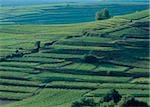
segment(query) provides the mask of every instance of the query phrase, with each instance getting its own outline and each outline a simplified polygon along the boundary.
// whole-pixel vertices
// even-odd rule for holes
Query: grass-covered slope
[[[1,49],[0,56],[5,56],[14,53],[16,49],[22,48],[26,50],[28,49],[32,49],[34,47],[34,43],[37,41],[41,41],[43,45],[46,42],[51,42],[49,41],[57,40],[61,38],[63,38],[69,35],[75,35],[80,34],[78,33],[82,31],[83,30],[81,29],[94,27],[98,24],[94,22],[90,22],[92,23],[73,24],[65,25],[2,25],[0,29],[0,45]]]
[[[149,49],[149,25],[148,27],[149,19],[148,10],[135,13],[124,16],[117,16],[110,19],[96,22],[68,25],[37,25],[39,26],[31,25],[4,25],[2,30],[4,35],[10,35],[8,36],[4,36],[2,49],[8,50],[12,50],[18,48],[23,48],[24,50],[30,52],[26,49],[33,49],[32,45],[38,40],[42,41],[42,45],[39,52],[26,54],[22,57],[16,57],[8,58],[0,62],[0,99],[18,101],[10,104],[3,105],[2,107],[70,107],[71,103],[79,99],[84,96],[88,97],[92,97],[96,99],[103,96],[105,94],[111,89],[116,89],[123,95],[128,94],[132,95],[138,99],[148,102],[149,98]],[[96,56],[99,61],[96,63],[87,63],[84,61],[85,55],[90,55],[88,54]],[[52,45],[43,45],[45,43],[49,43],[54,40],[57,41]],[[25,45],[21,45],[21,43],[28,43]]]
[[[136,2],[126,3],[119,2],[121,3],[111,2],[107,2],[95,3],[92,1],[93,3],[89,3],[85,1],[86,2],[73,2],[53,4],[46,4],[19,6],[1,6],[0,14],[1,14],[0,20],[0,24],[64,24],[69,23],[69,24],[73,23],[77,23],[93,21],[94,19],[94,14],[92,13],[96,13],[99,10],[104,8],[108,8],[110,11],[112,16],[119,15],[128,14],[133,12],[138,11],[144,10],[149,8],[149,7],[148,3],[140,2],[141,3]],[[123,11],[120,11],[120,9],[123,9]]]

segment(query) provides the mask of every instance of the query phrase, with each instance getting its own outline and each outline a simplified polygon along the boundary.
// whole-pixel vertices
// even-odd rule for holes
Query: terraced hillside
[[[23,53],[24,55],[20,57],[13,56],[2,59],[0,63],[0,100],[6,100],[19,101],[9,104],[4,105],[1,107],[44,107],[66,107],[70,107],[72,102],[77,100],[84,96],[89,97],[93,97],[95,100],[107,93],[111,89],[116,89],[123,95],[129,94],[134,96],[138,99],[143,101],[148,102],[149,98],[149,54],[149,10],[145,10],[137,13],[121,16],[117,16],[110,19],[86,24],[86,27],[79,26],[80,28],[84,29],[80,34],[72,36],[63,36],[63,37],[50,40],[48,38],[41,47],[38,52],[33,53],[29,50],[25,49]],[[99,62],[93,63],[88,63],[84,60],[86,55],[96,56]],[[80,29],[77,31],[79,32],[82,30]],[[55,41],[52,45],[51,43],[55,40]],[[41,40],[42,44],[44,42]],[[76,27],[78,27],[77,23]],[[20,47],[24,48],[23,46]]]

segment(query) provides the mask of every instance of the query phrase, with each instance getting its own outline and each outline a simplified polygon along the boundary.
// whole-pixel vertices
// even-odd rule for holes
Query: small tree
[[[101,20],[110,18],[110,15],[108,9],[104,8],[106,9],[102,9],[102,10],[97,12],[95,18],[97,20]]]
[[[82,103],[80,101],[76,101],[72,103],[71,107],[82,107]]]

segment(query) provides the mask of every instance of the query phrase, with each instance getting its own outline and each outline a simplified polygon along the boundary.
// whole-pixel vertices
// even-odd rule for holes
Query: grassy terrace
[[[103,44],[109,43],[113,42],[112,38],[107,38],[93,37],[77,37],[79,38],[65,39],[59,41],[61,42],[58,42],[58,44],[65,45],[80,46],[101,46]]]
[[[10,59],[7,61],[17,62],[28,62],[29,64],[29,61],[32,66],[32,62],[34,66],[34,63],[60,63],[64,61],[64,60],[55,59],[45,58],[39,57],[41,58],[31,57],[24,57],[22,58],[16,58]],[[25,63],[25,64],[26,64],[27,63]]]
[[[32,57],[39,58],[48,58],[61,59],[66,59],[69,58],[67,59],[72,58],[83,58],[84,55],[79,55],[73,54],[75,55],[71,54],[66,54],[52,53],[36,53],[34,54],[30,54],[25,56],[27,59],[29,57],[34,58]]]
[[[7,92],[0,92],[0,99],[7,100],[21,100],[26,98],[32,95],[30,94],[32,93],[21,93]]]
[[[149,86],[145,84],[138,84],[124,83],[125,84],[119,83],[114,83],[116,84],[112,83],[89,83],[85,82],[87,83],[83,82],[75,82],[61,81],[52,81],[54,82],[50,82],[47,86],[47,87],[52,86],[60,86],[68,88],[75,87],[80,88],[78,89],[87,88],[85,87],[89,88],[93,89],[93,88],[108,89],[114,89],[112,88],[121,89],[143,89],[148,90],[149,88]]]
[[[10,86],[0,85],[0,91],[9,92],[14,92],[19,93],[17,92],[24,93],[31,93],[33,92],[38,88],[34,87],[30,87],[16,86]]]
[[[67,51],[72,50],[77,50],[81,51],[84,50],[82,51],[86,50],[91,51],[89,50],[94,51],[108,51],[117,50],[117,49],[110,47],[97,47],[93,46],[95,47],[89,46],[75,46],[61,45],[56,45],[51,48],[53,48],[57,50],[61,50],[59,51],[64,50],[69,50]]]
[[[28,107],[35,107],[40,105],[44,105],[46,107],[52,106],[55,107],[64,107],[69,106],[67,107],[71,106],[71,102],[80,98],[83,94],[87,92],[89,90],[72,90],[56,89],[43,89],[41,93],[36,96],[32,97],[33,98],[26,99],[21,102],[15,103],[10,106],[13,107],[19,106],[23,107],[27,107],[25,106],[28,105]],[[9,105],[7,106],[7,105],[3,107],[9,107]],[[48,93],[50,94],[47,94]],[[69,96],[71,97],[68,97]],[[48,100],[45,100],[46,99]]]
[[[6,71],[0,71],[0,78],[3,78],[8,79],[6,78],[13,79],[17,79],[24,80],[28,80],[27,76],[28,74],[21,72],[22,73],[18,72]]]
[[[60,73],[62,74],[58,73],[50,73],[47,72],[43,73],[35,75],[31,75],[31,77],[33,80],[48,81],[76,81],[91,82],[95,82],[100,83],[98,82],[102,83],[105,82],[118,83],[122,83],[129,82],[131,78],[132,77],[119,77],[103,76],[97,76],[83,75],[85,76],[81,75],[66,74]]]
[[[147,76],[145,77],[149,76],[149,69],[138,68],[134,68],[130,70],[129,69],[128,73],[138,75],[136,74],[143,76]]]
[[[6,79],[0,79],[0,84],[4,85],[8,85],[19,86],[38,86],[42,83],[41,82],[37,81],[32,81],[20,80]]]
[[[127,69],[129,69],[127,67],[119,66],[111,64],[104,64],[96,65],[85,63],[73,63],[75,64],[71,64],[67,66],[63,67],[64,68],[68,69],[81,70],[86,70],[99,72],[100,71],[117,71],[115,72],[119,71],[123,71],[122,72],[126,70]]]
[[[149,78],[141,77],[139,78],[137,78],[132,81],[132,83],[138,83],[145,84],[149,84],[150,82]]]
[[[46,67],[46,69],[51,68],[58,68],[62,67],[66,65],[68,65],[72,63],[71,61],[67,61],[60,63],[48,64],[44,64],[37,66],[37,68],[41,68],[45,69]]]
[[[137,21],[141,20],[148,21],[147,16],[148,10],[128,15],[113,17],[107,20],[77,24],[51,25],[1,25],[4,26],[0,30],[0,45],[2,53],[0,51],[0,56],[4,56],[10,54],[15,53],[16,49],[21,47],[26,51],[33,48],[36,41],[41,41],[41,47],[38,53],[34,53],[26,54],[22,57],[9,58],[6,60],[0,62],[0,99],[21,100],[21,101],[6,105],[1,106],[4,107],[35,107],[39,106],[50,107],[70,107],[71,103],[79,99],[84,96],[96,98],[101,97],[111,89],[117,89],[122,95],[129,94],[135,96],[136,98],[144,101],[148,101],[149,93],[149,67],[148,42],[149,40],[148,35],[148,31],[140,27],[133,26],[134,22],[130,23],[131,19]],[[99,62],[95,63],[84,63],[84,55],[95,55]],[[55,40],[58,41],[51,46],[44,47],[44,43],[50,43]]]
[[[21,47],[27,49],[32,49],[34,45],[35,41],[41,40],[40,41],[43,43],[51,41],[61,39],[59,38],[63,38],[69,35],[75,35],[82,31],[82,29],[91,28],[93,28],[97,26],[97,23],[95,22],[92,22],[88,23],[75,24],[63,25],[3,25],[0,30],[0,43],[1,49],[5,49],[5,53],[3,50],[3,53],[1,52],[0,56],[8,55],[14,52],[16,48],[20,48]],[[11,50],[14,49],[14,51]],[[11,41],[13,40],[14,42]],[[9,41],[11,42],[8,42]]]
[[[137,12],[135,14],[131,14],[125,15],[122,17],[129,20],[133,19],[131,20],[136,20],[141,19],[147,17],[149,17],[149,12],[148,14],[149,10],[145,10],[147,11]]]
[[[125,95],[127,94],[132,95],[138,97],[147,97],[150,95],[148,94],[149,90],[142,90],[132,89],[134,90],[128,89],[118,89],[119,93]],[[110,90],[108,89],[99,89],[95,90],[85,95],[90,96],[97,96],[95,97],[101,96],[105,94]]]
[[[5,66],[8,67],[6,66],[11,67],[26,68],[32,68],[37,65],[39,64],[37,63],[21,62],[22,63],[18,62],[13,61],[15,62],[0,62],[0,66]]]
[[[40,71],[36,71],[31,68],[22,68],[15,66],[17,67],[13,67],[7,66],[8,67],[4,66],[0,66],[0,71],[4,71],[7,72],[12,71],[13,73],[17,72],[26,73],[38,73]]]

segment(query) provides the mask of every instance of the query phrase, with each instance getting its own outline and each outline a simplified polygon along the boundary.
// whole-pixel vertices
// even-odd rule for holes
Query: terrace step
[[[50,67],[52,68],[35,68],[35,70],[43,71],[52,72],[56,73],[56,72],[61,74],[62,73],[70,74],[79,75],[79,74],[82,75],[91,75],[95,76],[93,75],[98,76],[121,76],[121,75],[126,77],[131,76],[134,76],[134,74],[132,75],[130,73],[122,72],[114,72],[116,71],[112,72],[109,72],[109,75],[108,72],[109,71],[100,71],[100,72],[92,70],[93,71],[89,70],[80,70],[72,69],[60,68],[56,68]]]
[[[63,54],[70,54],[81,55],[88,54],[91,50],[87,50],[75,49],[60,49],[58,50],[53,49],[49,50],[43,50],[40,52],[45,53],[56,53],[57,54],[61,52]],[[97,50],[93,50],[91,51],[96,54],[100,54],[101,56],[101,52],[102,53],[106,55],[107,53],[111,53],[119,51],[117,50],[112,50],[108,51],[104,50],[106,51],[102,50],[99,50],[95,51]]]
[[[95,47],[93,46],[100,47],[115,47],[115,44],[113,43],[100,43],[96,42],[98,43],[94,42],[96,43],[92,42],[75,42],[71,41],[73,42],[65,41],[63,42],[56,43],[59,45],[63,44],[61,45],[67,45],[71,46],[69,45],[74,46],[92,46]]]
[[[49,88],[60,89],[71,89],[84,90],[89,90],[87,89],[93,90],[98,88],[94,87],[89,87],[83,86],[85,87],[77,86],[72,86],[58,85],[53,85],[49,84],[48,86],[47,84],[45,88]]]

